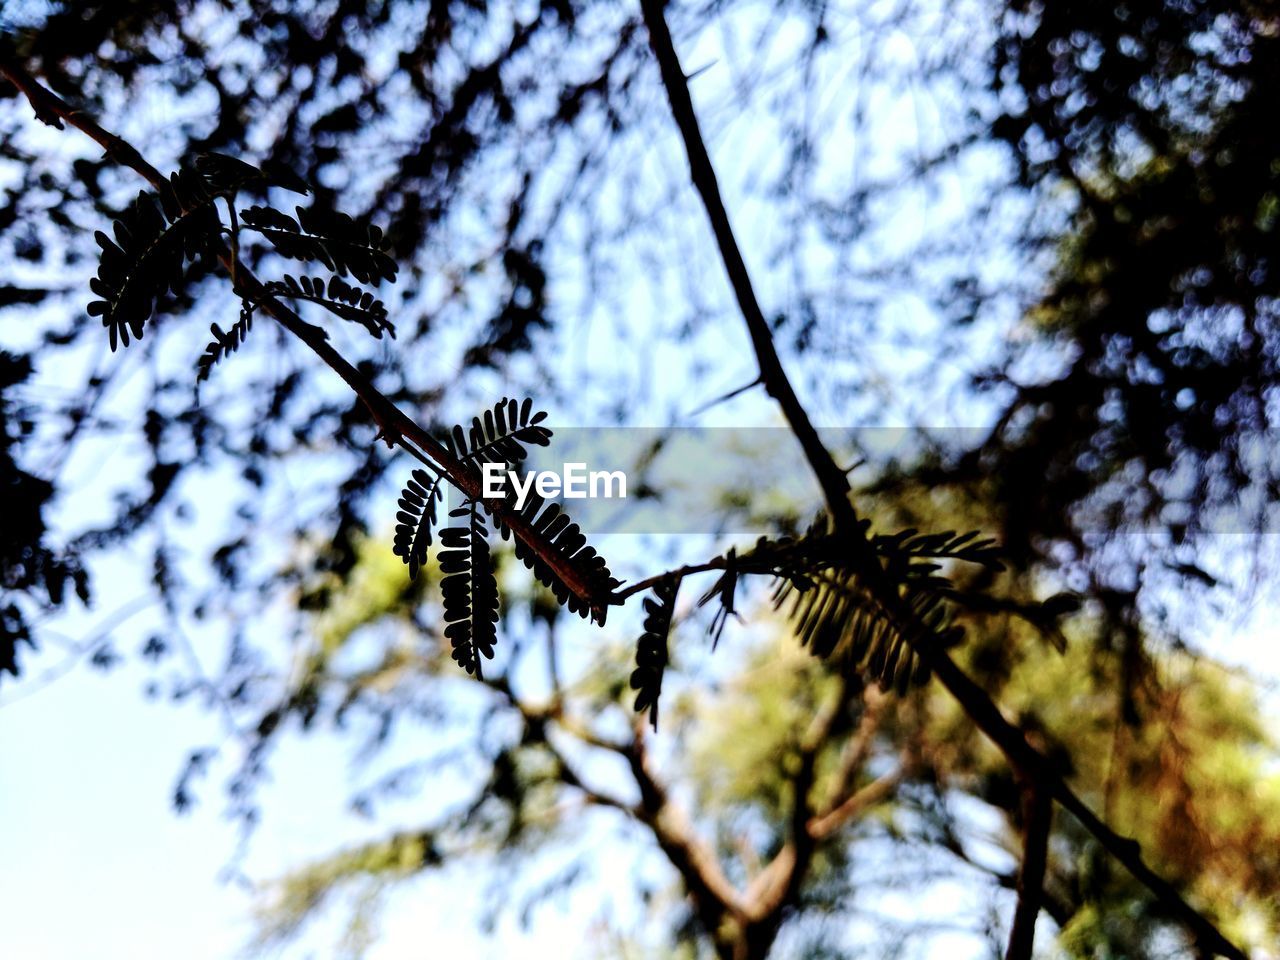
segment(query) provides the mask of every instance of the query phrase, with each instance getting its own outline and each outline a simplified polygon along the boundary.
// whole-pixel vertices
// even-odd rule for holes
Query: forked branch
[[[748,331],[766,389],[776,399],[802,447],[814,475],[821,485],[836,531],[847,538],[850,556],[885,610],[910,622],[910,611],[905,611],[896,585],[888,579],[859,531],[848,479],[819,438],[788,380],[779,358],[725,208],[713,166],[699,128],[686,78],[664,15],[664,0],[640,0],[650,41],[689,162],[692,183],[701,197]],[[1038,783],[1038,790],[1064,805],[1111,855],[1121,862],[1160,902],[1167,911],[1187,926],[1202,949],[1240,960],[1247,960],[1246,954],[1143,860],[1138,843],[1114,832],[1075,794],[1048,760],[1026,741],[1024,733],[1007,721],[994,701],[939,646],[917,642],[914,650],[977,725],[1005,755],[1013,766]]]

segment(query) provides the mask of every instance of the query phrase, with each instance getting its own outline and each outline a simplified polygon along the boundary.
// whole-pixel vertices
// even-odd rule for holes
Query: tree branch
[[[640,0],[652,49],[658,62],[672,111],[684,142],[693,183],[702,200],[731,285],[744,318],[758,362],[760,380],[781,409],[819,483],[837,528],[852,533],[858,519],[850,498],[851,488],[845,473],[840,470],[821,441],[783,368],[720,194],[717,177],[701,135],[685,76],[663,14],[664,0]]]
[[[633,742],[627,756],[632,775],[641,792],[640,819],[648,825],[669,861],[680,874],[691,897],[700,921],[713,939],[717,939],[722,921],[729,916],[741,927],[745,925],[745,911],[736,890],[725,875],[714,854],[696,837],[685,815],[671,803],[665,787],[654,774],[649,763],[642,725],[637,721]]]
[[[707,562],[687,565],[652,576],[627,586],[614,592],[611,603],[620,604],[631,596],[645,591],[668,579],[682,578],[687,575],[723,569],[727,566],[728,560],[723,556],[719,556]]]
[[[218,259],[239,284],[240,292],[259,303],[260,308],[317,354],[321,360],[342,378],[368,408],[389,446],[398,445],[408,452],[439,467],[467,498],[483,503],[556,574],[572,594],[590,609],[595,620],[603,624],[610,597],[598,595],[596,589],[519,512],[509,509],[503,500],[484,499],[481,475],[472,464],[463,462],[396,406],[330,344],[323,329],[303,320],[297,313],[271,295],[251,271],[224,247]],[[168,184],[164,175],[123,139],[105,130],[85,112],[75,108],[38,82],[0,45],[0,73],[28,98],[40,120],[60,128],[62,119],[97,142],[112,160],[137,172],[158,190]]]
[[[856,730],[843,747],[837,770],[826,802],[820,807],[817,816],[821,818],[832,812],[849,798],[852,792],[855,778],[869,756],[885,705],[888,696],[873,685],[864,685],[862,693],[864,708]]]
[[[693,183],[703,202],[727,272],[749,332],[766,390],[777,400],[822,489],[836,529],[850,538],[850,550],[867,582],[885,608],[909,627],[914,623],[894,584],[888,582],[864,535],[859,531],[848,479],[821,442],[783,369],[720,195],[717,178],[699,128],[687,82],[663,14],[664,0],[639,0],[674,118],[684,143]],[[911,645],[947,690],[1016,768],[1039,780],[1041,787],[1071,812],[1099,843],[1155,895],[1165,909],[1191,930],[1202,948],[1238,960],[1248,960],[1243,951],[1228,940],[1210,919],[1190,905],[1173,886],[1158,875],[1142,859],[1139,844],[1115,833],[1076,795],[1042,755],[1028,744],[1022,732],[1006,721],[993,700],[958,667],[945,652],[926,642],[914,641]],[[917,635],[927,639],[928,630]]]
[[[1043,791],[1034,778],[1026,778],[1023,783],[1024,817],[1024,853],[1017,883],[1017,903],[1005,960],[1031,960],[1034,941],[1035,924],[1040,911],[1047,860],[1047,850],[1052,821],[1052,798]]]
[[[632,817],[639,817],[640,811],[632,804],[589,785],[582,777],[562,751],[551,739],[548,732],[547,721],[552,712],[535,708],[516,696],[505,678],[493,681],[486,677],[481,681],[502,695],[513,708],[519,712],[529,742],[540,744],[551,756],[556,764],[558,778],[563,784],[579,791],[589,804],[618,810]]]
[[[1020,872],[1016,871],[1008,872],[999,871],[973,858],[963,846],[949,824],[939,824],[942,834],[941,846],[964,864],[991,877],[1003,888],[1016,891],[1018,887]],[[1077,913],[1077,906],[1066,899],[1053,893],[1042,885],[1040,893],[1040,905],[1060,929],[1066,926]]]

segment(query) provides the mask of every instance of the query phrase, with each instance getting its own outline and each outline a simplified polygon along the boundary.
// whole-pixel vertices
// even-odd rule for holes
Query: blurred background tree
[[[359,749],[398,758],[352,789],[355,809],[395,829],[291,870],[266,887],[259,927],[264,945],[286,941],[325,911],[344,917],[344,944],[356,956],[374,934],[378,907],[388,892],[432,871],[447,871],[485,889],[482,929],[509,913],[526,925],[542,906],[583,888],[642,906],[592,932],[602,956],[912,956],[978,942],[1003,955],[1006,907],[1021,858],[1022,804],[1008,764],[936,685],[899,698],[830,669],[797,645],[763,597],[748,617],[758,628],[713,656],[700,639],[706,618],[688,601],[674,632],[677,661],[668,673],[660,737],[632,719],[632,643],[627,636],[573,641],[554,599],[539,590],[512,603],[505,635],[518,640],[505,672],[477,684],[459,677],[439,630],[434,585],[405,596],[399,570],[379,544],[369,543],[352,579],[315,623],[317,642],[294,687],[296,702],[325,705],[303,723],[371,731]],[[1163,873],[1183,879],[1197,901],[1213,904],[1229,936],[1263,949],[1280,931],[1274,892],[1280,882],[1280,779],[1273,768],[1277,745],[1259,713],[1258,690],[1246,675],[1182,650],[1144,676],[1141,721],[1126,722],[1120,657],[1091,644],[1100,616],[1075,622],[1063,655],[1046,657],[1041,634],[1016,620],[976,621],[969,637],[972,656],[1009,665],[993,684],[1005,706],[1052,756],[1075,759],[1069,776],[1120,831],[1136,838]],[[1053,953],[1076,957],[1181,955],[1187,948],[1182,929],[1065,814],[1057,815],[1051,840],[1044,909],[1058,933]],[[392,721],[415,732],[387,742]]]
[[[1275,495],[1276,264],[1276,12],[1265,4],[725,3],[674,4],[668,12],[750,265],[806,404],[825,423],[911,425],[913,455],[889,460],[865,449],[853,477],[878,528],[982,528],[1006,545],[1008,594],[1027,603],[1069,587],[1087,600],[1059,657],[1010,610],[971,626],[965,665],[1027,728],[1074,759],[1073,781],[1247,943],[1275,942],[1275,796],[1265,757],[1275,756],[1248,677],[1214,665],[1197,644],[1213,606],[1267,566],[1215,535],[1266,531]],[[232,812],[254,823],[260,781],[280,737],[367,709],[384,744],[405,717],[467,715],[471,732],[439,741],[471,757],[476,794],[452,815],[303,871],[282,885],[264,929],[286,933],[342,880],[378,884],[474,850],[514,857],[572,832],[574,806],[609,798],[629,809],[604,811],[674,866],[689,895],[686,927],[660,898],[672,875],[655,875],[663,942],[768,946],[786,919],[794,951],[840,946],[866,890],[922,890],[943,869],[978,871],[1007,887],[1020,812],[1007,772],[933,690],[888,706],[792,653],[774,623],[725,643],[713,661],[679,643],[694,676],[652,748],[656,783],[676,798],[722,880],[743,903],[785,847],[795,753],[806,745],[821,757],[813,796],[835,806],[880,782],[884,789],[815,847],[797,881],[754,926],[699,886],[640,811],[634,733],[616,704],[638,624],[620,621],[602,639],[563,629],[536,594],[507,624],[512,657],[483,689],[443,676],[430,605],[364,544],[390,539],[389,461],[362,406],[268,327],[196,398],[190,384],[206,326],[235,307],[215,282],[169,299],[155,328],[122,362],[108,362],[96,321],[83,313],[96,253],[91,238],[139,187],[83,141],[36,127],[28,104],[7,87],[0,108],[3,478],[17,522],[4,523],[0,668],[16,674],[35,646],[46,652],[79,602],[107,612],[122,582],[152,598],[144,616],[67,651],[109,667],[127,642],[154,671],[152,694],[200,698],[224,718],[237,767],[228,787]],[[406,275],[388,303],[401,335],[394,348],[339,341],[388,396],[438,425],[511,392],[535,392],[562,422],[732,426],[771,422],[766,399],[750,391],[695,417],[692,407],[750,382],[755,370],[688,177],[637,7],[624,3],[233,2],[7,4],[1,16],[12,56],[167,169],[204,150],[283,164],[318,186],[319,198],[382,224]],[[1100,956],[1177,951],[1177,931],[1059,815],[1048,886],[1061,949]],[[800,507],[768,506],[747,481],[723,497],[781,530],[801,526]],[[570,645],[559,682],[524,677],[519,664],[552,643]],[[936,928],[905,922],[876,928],[909,952]],[[185,807],[212,751],[195,749],[174,798]],[[612,561],[632,577],[660,568],[648,546]]]

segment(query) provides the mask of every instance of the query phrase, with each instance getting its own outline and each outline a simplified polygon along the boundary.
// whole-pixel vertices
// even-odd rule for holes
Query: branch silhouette
[[[760,307],[719,190],[717,178],[699,128],[688,85],[665,17],[663,0],[640,0],[650,41],[689,162],[691,179],[701,198],[758,359],[760,375],[770,395],[775,398],[801,444],[812,471],[821,486],[837,533],[845,537],[862,574],[887,610],[906,615],[896,585],[886,579],[882,566],[868,549],[852,502],[849,480],[819,438],[787,378]],[[1185,900],[1179,891],[1145,863],[1138,842],[1121,836],[1105,824],[1069,786],[1047,758],[1028,742],[1023,732],[1008,721],[993,700],[940,648],[918,639],[910,641],[915,652],[972,719],[1013,765],[1076,817],[1098,842],[1158,899],[1162,906],[1191,930],[1201,948],[1238,960],[1246,960],[1246,954],[1226,937],[1210,919]]]
[[[1024,787],[1024,855],[1017,882],[1017,903],[1005,960],[1031,960],[1034,941],[1035,924],[1040,911],[1052,818],[1052,801],[1034,780],[1028,780]]]
[[[578,602],[600,623],[613,597],[588,581],[526,516],[503,501],[483,497],[482,479],[477,466],[457,456],[393,403],[331,345],[323,329],[304,320],[271,292],[230,249],[223,246],[217,257],[235,280],[239,291],[301,341],[341,378],[365,404],[389,447],[399,446],[417,459],[442,470],[469,499],[482,503],[543,563],[551,568]],[[40,120],[61,130],[64,121],[96,141],[112,160],[137,172],[159,191],[166,188],[169,180],[131,145],[99,125],[88,113],[72,106],[37,80],[4,49],[0,46],[0,73],[27,97]]]

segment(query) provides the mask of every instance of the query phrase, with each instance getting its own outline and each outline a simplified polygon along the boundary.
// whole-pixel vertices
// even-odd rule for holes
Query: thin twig
[[[858,518],[850,500],[851,488],[845,474],[839,470],[820,439],[783,368],[720,193],[717,177],[699,129],[687,82],[664,17],[662,0],[642,0],[641,6],[674,117],[685,144],[693,184],[700,195],[732,287],[747,326],[765,389],[778,403],[822,489],[828,507],[839,530],[853,532]]]
[[[706,412],[715,406],[733,399],[749,390],[761,385],[763,380],[758,376],[748,383],[742,385],[701,404],[689,412],[688,416],[693,417]]]
[[[687,565],[652,576],[627,586],[614,592],[611,602],[616,603],[621,603],[631,596],[651,588],[668,579],[678,579],[687,575],[716,570],[725,569],[728,562],[726,556],[720,556],[706,562]]]

